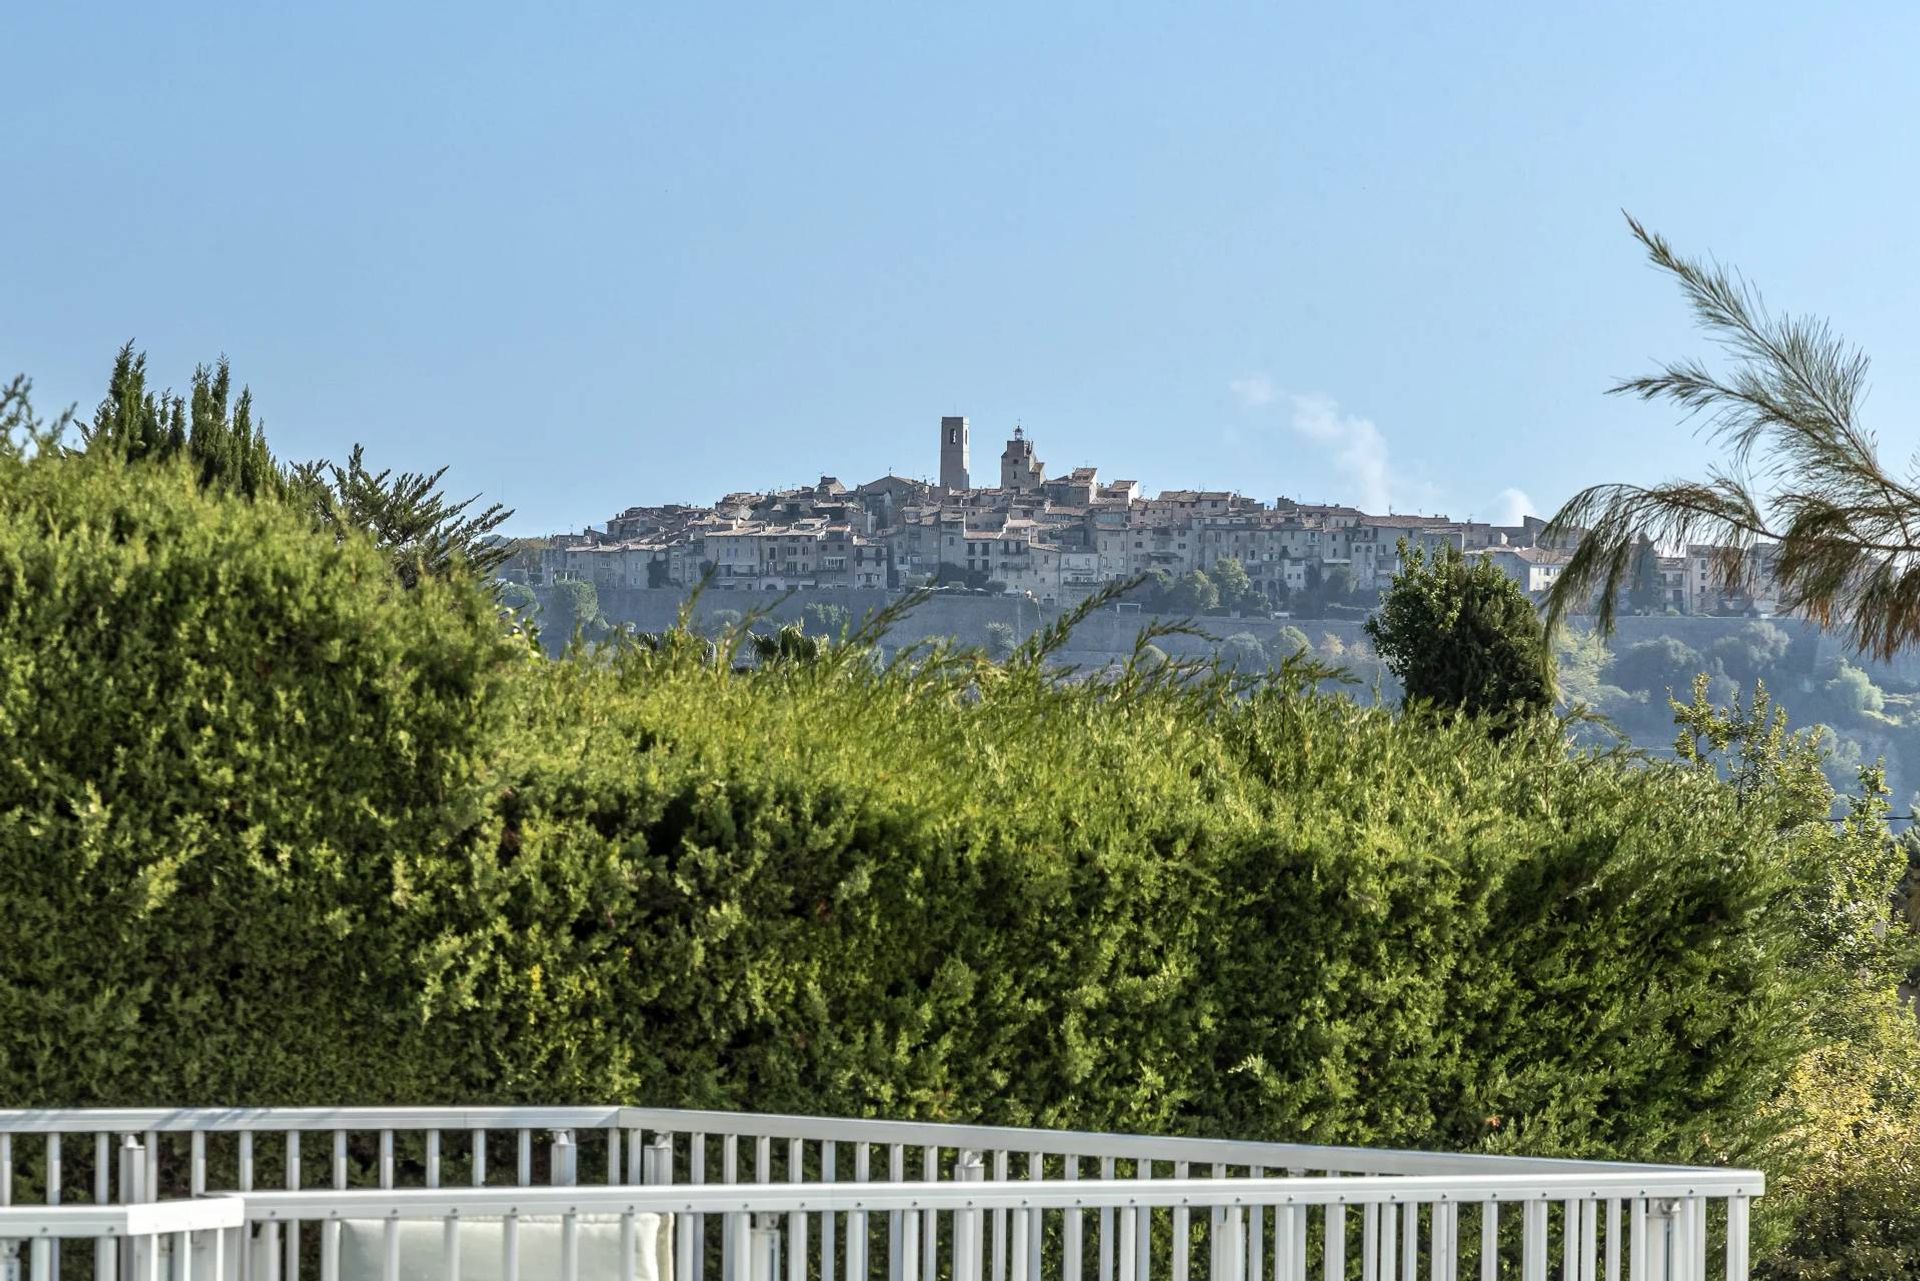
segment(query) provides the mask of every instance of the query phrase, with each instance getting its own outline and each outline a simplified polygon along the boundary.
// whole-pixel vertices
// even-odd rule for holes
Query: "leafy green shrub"
[[[1825,691],[1835,705],[1856,716],[1868,713],[1878,714],[1885,710],[1885,698],[1883,692],[1876,686],[1866,672],[1842,658],[1838,663],[1836,675],[1825,684]]]
[[[1430,556],[1402,539],[1399,549],[1402,565],[1376,614],[1366,620],[1365,629],[1385,664],[1402,683],[1407,704],[1508,722],[1545,712],[1553,703],[1552,675],[1538,615],[1522,587],[1483,556],[1471,561],[1451,547]]]
[[[517,582],[505,582],[498,587],[498,597],[501,607],[521,617],[531,617],[539,611],[539,602],[533,590],[525,584]]]
[[[1615,684],[1631,690],[1651,690],[1656,705],[1662,696],[1683,697],[1697,675],[1707,670],[1708,664],[1699,652],[1673,636],[1662,636],[1630,645],[1617,655],[1613,663],[1611,678]]]
[[[606,628],[601,612],[597,587],[591,580],[563,579],[546,588],[540,635],[549,653],[558,656],[578,639],[592,639],[602,635]]]
[[[427,580],[408,593],[370,541],[316,532],[304,512],[202,492],[184,465],[131,466],[101,457],[30,461],[0,449],[0,890],[9,941],[0,951],[1,1095],[12,1103],[321,1098],[401,1099],[445,1094],[438,1020],[468,997],[438,983],[435,957],[454,918],[440,887],[459,874],[491,888],[502,873],[476,843],[501,803],[493,767],[513,714],[512,679],[533,657],[504,631],[494,602],[470,583]]]
[[[1222,646],[1220,654],[1223,665],[1234,671],[1252,672],[1264,670],[1269,663],[1265,646],[1250,632],[1240,632],[1227,637]]]
[[[1800,1281],[1851,1281],[1855,1278],[1911,1278],[1920,1273],[1920,1161],[1920,1046],[1916,1045],[1912,1012],[1890,996],[1869,1004],[1873,1032],[1867,1040],[1821,1047],[1797,1066],[1781,1108],[1795,1118],[1790,1141],[1800,1160],[1768,1188],[1777,1216],[1791,1217],[1793,1229],[1764,1270],[1768,1275]]]
[[[1004,664],[934,645],[878,669],[858,642],[739,672],[726,649],[679,631],[547,663],[502,628],[492,598],[459,578],[401,591],[380,552],[356,537],[340,545],[283,508],[204,492],[173,468],[0,455],[0,901],[12,933],[0,963],[0,1096],[15,1104],[619,1101],[1738,1163],[1791,1170],[1809,1050],[1849,1055],[1857,1029],[1815,1017],[1861,993],[1872,917],[1888,894],[1860,833],[1816,815],[1818,769],[1724,781],[1704,768],[1569,754],[1557,725],[1529,721],[1498,741],[1473,719],[1416,720],[1294,690],[1288,675],[1255,688],[1182,659],[1127,663],[1108,680],[1064,683],[1047,669],[1049,634]],[[1815,1213],[1819,1182],[1772,1214]]]
[[[807,604],[802,613],[804,627],[815,635],[823,637],[830,641],[839,641],[853,629],[854,621],[850,610],[843,606],[816,602]]]

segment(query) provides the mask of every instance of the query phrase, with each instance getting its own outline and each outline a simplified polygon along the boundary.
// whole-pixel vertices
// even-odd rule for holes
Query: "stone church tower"
[[[1014,492],[1027,492],[1039,489],[1045,475],[1045,467],[1035,455],[1032,441],[1026,438],[1022,427],[1017,426],[1001,458],[1001,489]]]
[[[968,419],[963,416],[950,416],[941,418],[940,433],[940,460],[939,483],[942,488],[949,491],[964,491],[970,488],[969,465],[970,457]]]

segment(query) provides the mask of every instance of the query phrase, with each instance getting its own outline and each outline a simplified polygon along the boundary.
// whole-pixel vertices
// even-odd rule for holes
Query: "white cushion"
[[[390,1225],[399,1236],[397,1281],[443,1281],[447,1277],[444,1226],[442,1222],[404,1221]],[[620,1281],[620,1216],[577,1215],[576,1241],[579,1281]],[[461,1219],[459,1225],[460,1281],[505,1281],[503,1219]],[[376,1219],[341,1222],[340,1281],[384,1281],[388,1223]],[[519,1281],[558,1281],[561,1275],[562,1220],[559,1216],[519,1216]],[[673,1221],[671,1215],[635,1214],[635,1281],[673,1281]]]

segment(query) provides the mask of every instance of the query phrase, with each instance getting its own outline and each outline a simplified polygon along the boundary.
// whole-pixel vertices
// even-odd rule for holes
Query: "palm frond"
[[[1920,462],[1899,478],[1881,465],[1873,436],[1858,421],[1869,365],[1866,357],[1816,319],[1773,314],[1751,283],[1715,263],[1688,259],[1629,215],[1628,225],[1655,267],[1675,279],[1700,325],[1733,363],[1723,375],[1694,360],[1667,363],[1651,374],[1619,381],[1611,393],[1674,403],[1686,419],[1705,417],[1705,435],[1728,450],[1726,460],[1702,481],[1672,481],[1652,486],[1608,484],[1585,488],[1559,510],[1542,536],[1549,545],[1573,547],[1573,555],[1549,596],[1549,633],[1571,614],[1592,607],[1603,631],[1610,629],[1637,550],[1647,545],[1710,546],[1712,580],[1720,589],[1750,593],[1764,574],[1774,579],[1783,608],[1847,633],[1861,649],[1885,657],[1920,638]]]

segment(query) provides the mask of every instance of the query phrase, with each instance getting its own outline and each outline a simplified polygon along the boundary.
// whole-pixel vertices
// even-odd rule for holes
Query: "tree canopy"
[[[1401,542],[1402,567],[1365,628],[1388,667],[1402,682],[1407,704],[1453,709],[1472,715],[1509,720],[1550,709],[1553,701],[1552,678],[1538,614],[1522,588],[1485,557],[1469,560],[1453,547],[1433,556]]]
[[[252,498],[286,498],[289,481],[267,447],[263,425],[253,421],[251,390],[243,388],[229,411],[232,388],[230,365],[223,355],[212,368],[198,365],[192,376],[190,398],[149,388],[146,357],[129,342],[116,355],[106,393],[91,422],[79,429],[84,449],[112,452],[129,461],[184,461],[195,469],[203,486],[224,489]]]
[[[262,423],[255,419],[251,390],[243,386],[235,397],[227,358],[195,368],[188,397],[149,387],[146,357],[129,342],[116,354],[106,393],[90,423],[79,427],[83,451],[110,453],[126,461],[190,466],[203,487],[291,505],[340,536],[354,530],[366,532],[389,555],[396,577],[411,587],[425,577],[446,577],[458,565],[483,578],[510,556],[512,547],[495,532],[513,513],[497,503],[475,510],[478,495],[455,502],[439,489],[447,467],[428,473],[373,471],[365,463],[363,446],[354,444],[343,467],[323,460],[284,466],[270,451]]]

